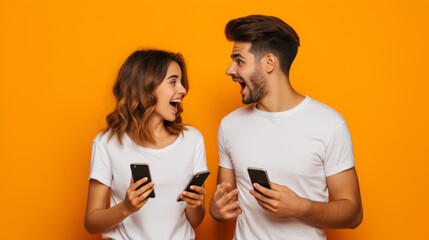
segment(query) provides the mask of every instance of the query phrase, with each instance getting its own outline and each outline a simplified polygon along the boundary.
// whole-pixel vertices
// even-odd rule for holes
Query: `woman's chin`
[[[172,122],[175,121],[176,117],[177,116],[173,116],[171,117],[167,117],[163,119],[166,121]]]

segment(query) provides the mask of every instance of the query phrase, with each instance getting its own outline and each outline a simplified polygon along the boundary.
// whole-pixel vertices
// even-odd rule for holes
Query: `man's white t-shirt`
[[[144,163],[149,165],[150,170],[156,196],[155,198],[150,198],[140,210],[130,215],[114,228],[102,234],[103,238],[122,239],[181,239],[195,239],[195,232],[186,217],[185,212],[185,201],[177,202],[176,200],[194,173],[207,170],[205,149],[203,137],[197,129],[187,126],[183,133],[179,135],[174,143],[162,149],[155,149],[145,148],[134,143],[125,133],[122,146],[115,135],[108,141],[108,133],[97,135],[93,142],[93,149],[92,153],[90,179],[95,179],[109,187],[111,192],[110,203],[111,207],[123,201],[131,181],[131,174],[130,163],[140,164]]]
[[[275,217],[266,212],[249,192],[253,188],[247,171],[248,167],[265,168],[271,181],[288,187],[300,196],[314,201],[325,202],[329,201],[326,177],[354,167],[354,158],[351,137],[346,123],[342,116],[333,109],[306,96],[304,100],[297,106],[290,110],[282,112],[263,112],[254,107],[245,107],[237,109],[225,117],[220,124],[218,135],[219,159],[219,167],[235,170],[236,185],[239,191],[238,201],[243,211],[237,220],[234,239],[326,239],[324,230],[310,225],[296,219]]]

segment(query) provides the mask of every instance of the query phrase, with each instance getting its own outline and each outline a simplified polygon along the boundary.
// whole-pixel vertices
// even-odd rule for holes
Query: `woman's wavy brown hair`
[[[186,66],[182,55],[160,50],[139,50],[132,53],[126,60],[119,70],[118,76],[113,88],[113,93],[116,99],[117,103],[115,110],[106,117],[107,127],[104,132],[105,133],[110,130],[109,139],[116,134],[120,143],[122,144],[122,138],[125,133],[136,143],[142,146],[144,142],[156,143],[156,139],[149,125],[150,118],[156,107],[157,100],[154,91],[160,84],[165,77],[169,66],[172,61],[177,62],[181,69],[182,73],[181,83],[187,91],[189,90]],[[179,103],[175,121],[168,121],[164,120],[164,125],[168,132],[177,135],[184,130],[181,115],[183,108]]]

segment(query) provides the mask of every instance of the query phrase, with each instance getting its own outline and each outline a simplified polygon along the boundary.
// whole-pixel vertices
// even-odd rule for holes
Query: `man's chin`
[[[242,103],[246,105],[248,105],[254,103],[255,101],[250,100],[252,99],[247,99],[243,97],[242,99]]]

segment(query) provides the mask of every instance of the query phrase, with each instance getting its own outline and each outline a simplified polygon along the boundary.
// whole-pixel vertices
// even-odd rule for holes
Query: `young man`
[[[235,42],[231,56],[232,62],[226,73],[232,77],[233,81],[241,85],[242,100],[244,104],[257,103],[253,106],[240,108],[227,115],[220,124],[218,136],[219,156],[218,186],[210,204],[211,215],[218,221],[227,221],[237,219],[234,239],[326,239],[324,228],[355,228],[362,222],[362,207],[350,133],[342,116],[333,109],[306,96],[302,96],[293,89],[289,81],[289,69],[297,53],[299,38],[291,27],[276,17],[253,15],[229,21],[225,29],[227,39]],[[247,171],[248,167],[265,168],[271,181],[271,190],[256,184],[252,185]],[[259,191],[255,192],[253,187]]]

